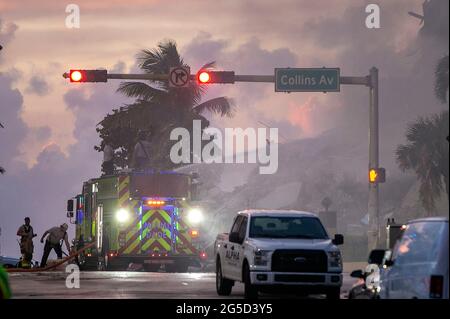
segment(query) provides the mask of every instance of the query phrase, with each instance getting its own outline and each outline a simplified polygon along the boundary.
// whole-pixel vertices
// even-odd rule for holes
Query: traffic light
[[[234,71],[216,71],[200,70],[197,74],[197,80],[199,84],[204,84],[225,83],[234,83],[235,81],[234,79],[235,75]]]
[[[369,182],[372,183],[384,183],[386,179],[386,177],[385,168],[381,168],[375,169],[376,168],[371,168],[369,171]]]
[[[67,202],[67,216],[68,218],[72,218],[74,215],[74,208],[75,200],[73,199],[69,199]]]
[[[107,71],[105,70],[70,70],[69,75],[70,82],[107,82]]]

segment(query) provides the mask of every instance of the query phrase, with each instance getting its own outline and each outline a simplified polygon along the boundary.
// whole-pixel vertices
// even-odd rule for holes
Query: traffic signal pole
[[[378,173],[379,165],[379,143],[378,112],[378,98],[379,94],[378,87],[378,68],[372,67],[368,76],[339,76],[339,83],[345,85],[360,85],[370,87],[369,95],[370,99],[369,106],[369,166],[368,170],[375,169]],[[369,251],[376,248],[380,242],[379,207],[379,199],[378,182],[369,182],[368,214],[369,216],[368,247]],[[106,79],[137,80],[166,81],[170,80],[170,74],[110,74],[106,73],[106,78],[101,81],[106,83]],[[275,75],[235,75],[234,72],[219,72],[218,73],[232,73],[231,78],[231,82],[211,82],[204,85],[219,83],[250,82],[269,83],[275,83],[276,79]],[[186,73],[191,81],[197,80],[197,75]],[[64,73],[63,78],[70,78],[70,73]]]
[[[379,93],[378,70],[376,67],[372,67],[368,76],[364,77],[340,77],[341,84],[356,85],[363,85],[369,87],[369,165],[368,170],[375,169],[378,173],[379,165],[379,114],[378,110],[379,104]],[[369,182],[368,215],[369,216],[368,243],[368,250],[369,252],[379,246],[381,237],[379,219],[379,182]]]
[[[370,69],[370,97],[369,120],[369,169],[374,169],[378,170],[379,166],[379,127],[378,100],[379,96],[378,83],[378,69],[374,67]],[[379,209],[379,190],[378,183],[369,183],[369,188],[368,211],[369,219],[368,242],[368,247],[369,251],[378,247],[380,240]]]

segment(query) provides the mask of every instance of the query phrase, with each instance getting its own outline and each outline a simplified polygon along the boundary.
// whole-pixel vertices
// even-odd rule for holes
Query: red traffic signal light
[[[107,82],[107,71],[105,70],[70,70],[69,75],[70,82]]]
[[[384,183],[386,179],[386,175],[385,170],[384,168],[380,168],[376,169],[375,168],[371,168],[369,171],[369,182],[372,183]]]
[[[70,81],[73,82],[81,82],[83,78],[83,75],[81,71],[77,70],[70,70]]]
[[[197,74],[197,82],[200,84],[204,84],[225,83],[233,83],[235,82],[234,78],[236,74],[232,71],[214,71],[200,70]]]
[[[198,82],[201,83],[207,83],[209,82],[211,78],[209,72],[205,71],[201,71],[200,73],[199,71],[197,78],[198,78]]]

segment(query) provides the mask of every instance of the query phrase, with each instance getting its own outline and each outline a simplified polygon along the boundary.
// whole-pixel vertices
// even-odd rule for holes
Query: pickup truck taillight
[[[444,280],[443,276],[436,275],[432,275],[430,279],[430,298],[437,299],[439,299],[443,297],[443,288]]]

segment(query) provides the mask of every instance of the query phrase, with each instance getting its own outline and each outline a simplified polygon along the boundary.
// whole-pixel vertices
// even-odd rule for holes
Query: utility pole
[[[379,120],[378,107],[378,99],[379,95],[378,86],[378,69],[374,67],[370,71],[370,79],[369,83],[370,93],[369,124],[369,169],[374,169],[378,170],[379,166],[379,129],[378,124]],[[369,219],[368,242],[369,251],[378,247],[380,240],[379,213],[379,192],[378,183],[369,183],[369,188],[368,211]]]

